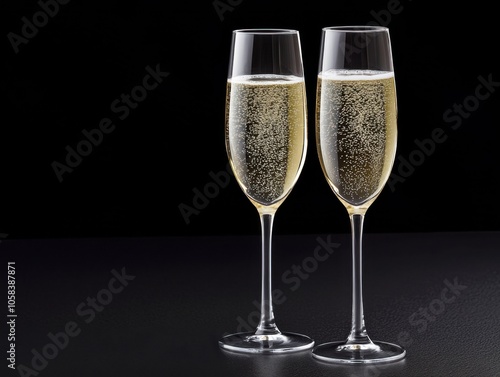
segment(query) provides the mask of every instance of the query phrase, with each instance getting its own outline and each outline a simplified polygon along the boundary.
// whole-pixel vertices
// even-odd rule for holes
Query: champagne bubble
[[[251,199],[263,205],[271,205],[284,199],[295,183],[303,163],[306,143],[306,116],[304,83],[303,79],[289,76],[263,75],[233,77],[228,82],[226,109],[226,144],[236,177],[244,191]]]
[[[336,194],[351,205],[358,206],[378,195],[389,176],[396,147],[396,98],[393,72],[335,70],[320,74],[318,80],[317,107],[318,146],[323,170]]]

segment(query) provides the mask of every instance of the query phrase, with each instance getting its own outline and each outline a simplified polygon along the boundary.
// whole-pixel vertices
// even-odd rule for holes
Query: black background
[[[68,1],[16,54],[8,38],[9,33],[21,34],[24,21],[42,9],[37,1],[15,1],[0,4],[3,64],[0,133],[0,253],[3,269],[8,261],[16,261],[17,364],[30,365],[33,349],[42,350],[49,332],[61,332],[68,320],[81,324],[82,332],[41,374],[45,376],[192,376],[196,375],[247,376],[375,376],[372,370],[331,367],[313,362],[309,353],[288,358],[252,358],[225,355],[216,344],[222,333],[237,330],[237,318],[253,313],[260,292],[259,217],[232,177],[186,224],[178,205],[193,206],[194,191],[214,188],[210,172],[221,175],[228,163],[224,144],[224,101],[231,32],[240,28],[291,28],[300,30],[309,104],[309,147],[304,169],[292,193],[278,211],[275,223],[273,274],[275,287],[285,291],[289,300],[274,307],[280,329],[305,333],[319,342],[341,339],[348,333],[350,312],[349,225],[346,211],[332,193],[321,172],[314,144],[314,96],[322,26],[377,23],[390,27],[398,95],[399,142],[394,174],[400,174],[399,158],[417,157],[415,140],[426,140],[440,127],[447,138],[400,182],[388,185],[367,213],[365,243],[365,306],[368,329],[373,338],[397,343],[400,331],[408,331],[415,338],[402,365],[389,366],[380,376],[490,377],[498,374],[498,302],[499,275],[497,178],[498,166],[498,86],[487,99],[477,101],[477,108],[457,123],[444,121],[443,114],[466,100],[472,106],[481,77],[499,82],[497,11],[491,3],[423,2],[418,0],[348,1],[308,1],[220,0],[232,7],[219,16],[212,1]],[[59,183],[51,164],[65,161],[67,145],[74,149],[83,138],[82,131],[97,128],[102,119],[110,117],[116,128]],[[115,269],[137,276],[89,326],[74,311],[80,303],[105,289]],[[147,68],[158,66],[170,75],[121,121],[109,105],[141,84]],[[446,282],[456,280],[468,287],[422,334],[408,321],[414,314],[436,302]],[[284,272],[311,259],[319,238],[338,242],[338,249],[292,292],[282,278]],[[0,335],[6,341],[7,324]]]
[[[408,159],[417,148],[414,139],[429,139],[436,128],[442,128],[448,138],[392,189],[387,186],[368,212],[365,232],[486,231],[499,229],[496,176],[498,171],[498,86],[486,100],[473,100],[480,76],[499,82],[497,51],[497,13],[489,3],[438,3],[404,0],[362,2],[346,1],[290,1],[236,0],[218,15],[213,1],[71,1],[59,7],[58,11],[16,54],[7,34],[21,34],[23,23],[41,9],[35,0],[3,2],[1,7],[4,63],[2,89],[5,93],[0,130],[0,233],[11,238],[239,234],[259,234],[260,228],[256,210],[245,197],[233,179],[185,222],[178,205],[193,206],[194,188],[203,191],[212,180],[209,172],[220,173],[227,165],[223,134],[225,85],[232,29],[244,28],[292,28],[300,31],[308,92],[310,142],[304,169],[296,186],[276,215],[275,234],[349,232],[347,214],[322,177],[314,143],[314,94],[322,26],[377,23],[390,28],[398,94],[399,124],[398,155]],[[117,127],[59,183],[51,164],[55,161],[64,163],[67,145],[74,147],[83,139],[82,130],[94,129],[108,116]],[[170,74],[122,121],[111,110],[109,104],[141,83],[148,65]],[[443,113],[467,99],[478,108],[461,118],[457,129],[443,119]],[[398,174],[398,159],[393,172]]]

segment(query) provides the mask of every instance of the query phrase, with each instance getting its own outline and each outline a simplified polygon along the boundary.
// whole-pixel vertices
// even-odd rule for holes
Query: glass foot
[[[238,333],[226,336],[219,340],[219,346],[224,349],[235,352],[256,353],[270,354],[275,353],[283,353],[299,351],[310,349],[314,346],[314,341],[310,338],[304,335],[292,333],[281,333],[273,335],[256,335],[255,333],[248,332],[244,333]]]
[[[401,347],[397,345],[385,342],[378,341],[374,341],[368,344],[349,344],[344,340],[339,342],[332,342],[319,345],[313,349],[312,353],[313,357],[319,360],[327,362],[336,363],[361,364],[389,362],[396,361],[404,358],[406,351]]]

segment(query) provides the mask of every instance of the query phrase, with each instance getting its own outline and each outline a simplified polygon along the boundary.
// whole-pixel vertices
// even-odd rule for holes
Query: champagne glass
[[[255,332],[236,333],[222,338],[219,342],[220,347],[227,350],[254,353],[280,353],[310,349],[314,344],[313,340],[301,334],[281,332],[277,327],[273,313],[271,279],[271,253],[273,220],[277,210],[291,192],[302,170],[307,148],[307,115],[305,86],[299,33],[295,30],[271,29],[246,29],[233,31],[226,97],[225,141],[229,161],[239,186],[259,213],[262,233],[261,320]]]
[[[397,141],[397,107],[395,81],[389,31],[386,27],[366,26],[339,26],[323,28],[316,98],[316,142],[321,167],[328,183],[336,196],[346,208],[350,218],[352,237],[352,324],[351,331],[346,340],[327,343],[316,346],[313,350],[313,357],[323,361],[345,363],[373,363],[399,360],[405,356],[406,351],[398,345],[380,341],[372,341],[366,331],[364,319],[362,289],[362,236],[365,213],[381,192],[391,172],[395,156]]]

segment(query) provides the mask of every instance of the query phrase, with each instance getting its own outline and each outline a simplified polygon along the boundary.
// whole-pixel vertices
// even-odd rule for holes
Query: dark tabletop
[[[260,240],[259,236],[59,239],[3,239],[0,248],[3,276],[7,276],[7,262],[15,262],[16,278],[15,365],[26,369],[22,372],[8,369],[9,362],[3,358],[2,376],[30,375],[29,369],[41,376],[337,376],[488,377],[500,375],[500,233],[463,233],[366,234],[364,238],[364,301],[367,330],[372,339],[399,343],[407,348],[407,356],[403,361],[375,366],[338,366],[315,361],[309,351],[283,355],[244,355],[221,351],[217,342],[224,334],[255,328],[260,296]],[[350,236],[345,234],[275,235],[273,242],[273,288],[280,291],[280,298],[273,308],[279,329],[309,335],[317,344],[346,338],[350,327],[351,291]],[[8,353],[7,299],[3,294],[2,354]]]

